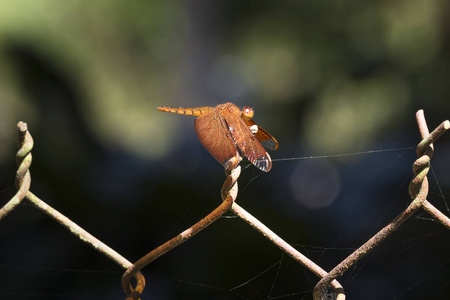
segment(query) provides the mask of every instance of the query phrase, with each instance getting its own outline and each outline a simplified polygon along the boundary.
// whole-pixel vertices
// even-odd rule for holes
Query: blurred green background
[[[241,176],[238,203],[328,271],[408,205],[407,187],[419,137],[413,114],[423,108],[431,130],[450,115],[450,43],[449,2],[440,0],[380,1],[122,1],[4,1],[0,5],[0,131],[1,205],[15,195],[14,183],[17,121],[26,121],[34,140],[31,191],[133,262],[201,218],[220,203],[220,188],[224,178],[222,167],[201,146],[192,127],[193,117],[171,115],[158,112],[156,106],[194,107],[229,102],[254,107],[256,121],[279,140],[280,149],[270,153],[274,161],[272,170],[264,175],[251,166]],[[281,252],[239,219],[225,218],[144,269],[148,284],[142,299],[309,299],[317,278],[289,259],[238,289],[230,291],[284,258]],[[0,297],[22,299],[124,299],[120,283],[122,270],[25,202],[0,223]],[[450,295],[448,255],[450,248],[449,232],[420,212],[359,265],[340,278],[349,299],[444,299]],[[429,200],[445,212],[450,186],[449,136],[444,136],[436,145]],[[308,156],[354,153],[377,149],[394,151],[313,159]],[[301,160],[276,160],[295,157]]]

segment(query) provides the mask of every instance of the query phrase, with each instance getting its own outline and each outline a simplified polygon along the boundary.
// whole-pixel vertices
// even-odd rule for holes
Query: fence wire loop
[[[215,209],[204,218],[192,226],[170,240],[150,252],[137,261],[127,269],[122,278],[122,286],[127,296],[127,299],[138,299],[142,293],[142,291],[138,291],[132,287],[130,282],[132,276],[153,261],[164,254],[173,249],[193,236],[211,224],[222,216],[226,212],[230,209],[237,197],[238,189],[237,180],[240,174],[241,170],[240,166],[230,171],[226,169],[227,178],[224,183],[221,191],[221,195],[223,202]]]
[[[43,212],[65,227],[82,241],[85,242],[101,253],[115,262],[125,269],[133,264],[127,260],[115,251],[99,240],[65,216],[40,199],[30,191],[31,177],[29,169],[32,161],[32,156],[31,152],[34,143],[31,135],[28,129],[27,123],[23,122],[19,122],[17,126],[18,128],[18,140],[17,144],[19,149],[16,156],[16,162],[18,166],[16,173],[15,184],[18,191],[15,196],[0,209],[0,221],[19,204],[23,199],[27,199],[31,203]],[[145,286],[145,280],[140,271],[134,274],[138,288]]]
[[[16,207],[17,207],[26,196],[29,191],[31,183],[31,178],[29,170],[32,160],[31,151],[33,147],[33,140],[27,128],[27,124],[23,122],[19,122],[17,126],[18,128],[18,139],[17,143],[19,150],[16,156],[16,162],[18,166],[18,170],[16,171],[15,182],[16,189],[18,190],[14,197],[0,209],[0,221],[7,215]]]
[[[32,160],[32,156],[31,151],[33,147],[34,143],[30,133],[28,132],[27,124],[23,122],[18,122],[18,146],[19,150],[16,156],[16,161],[18,168],[15,181],[17,190],[21,187],[25,176],[30,176],[29,172],[29,168],[31,164]]]
[[[430,134],[424,115],[423,110],[419,110],[416,114],[416,118],[422,140],[417,146],[416,151],[418,158],[413,165],[413,171],[415,175],[411,181],[409,187],[409,193],[412,200],[411,204],[390,223],[381,230],[354,252],[340,263],[318,282],[314,290],[314,300],[324,300],[323,293],[331,281],[342,275],[347,270],[363,257],[377,246],[392,233],[421,207],[422,207],[434,217],[450,229],[450,220],[441,213],[436,215],[433,210],[435,208],[426,200],[429,188],[427,176],[430,166],[430,160],[433,155],[434,148],[432,143],[434,142],[444,133],[450,128],[450,122],[447,120],[442,123]]]

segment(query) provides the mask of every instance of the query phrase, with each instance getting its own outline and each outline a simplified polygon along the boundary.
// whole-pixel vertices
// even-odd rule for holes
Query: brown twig
[[[363,257],[377,246],[400,226],[406,220],[416,212],[425,203],[428,192],[428,181],[426,176],[430,167],[430,159],[433,154],[433,147],[432,143],[444,133],[449,127],[449,122],[445,121],[430,134],[422,111],[421,109],[416,115],[417,123],[423,139],[417,146],[417,154],[419,158],[413,163],[413,169],[415,176],[411,182],[409,188],[410,195],[413,200],[410,205],[391,222],[359,248],[334,268],[323,278],[318,282],[314,290],[314,299],[318,300],[323,299],[322,295],[327,286],[335,279],[341,275]]]
[[[221,194],[223,201],[220,206],[213,211],[200,221],[170,240],[155,249],[137,261],[131,267],[127,269],[122,278],[122,287],[127,295],[127,299],[138,299],[141,293],[132,288],[131,283],[131,277],[137,272],[156,259],[192,237],[221,217],[226,211],[228,211],[236,199],[238,190],[237,184],[237,180],[240,174],[241,169],[239,165],[238,167],[227,173],[228,176],[221,190]]]

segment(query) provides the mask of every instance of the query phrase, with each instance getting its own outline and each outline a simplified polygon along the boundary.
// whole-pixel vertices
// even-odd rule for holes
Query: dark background
[[[132,262],[197,221],[220,204],[220,188],[225,178],[222,167],[200,145],[193,129],[193,117],[158,113],[156,106],[212,106],[230,101],[241,107],[247,105],[254,108],[256,121],[279,140],[280,149],[271,153],[274,169],[265,174],[250,166],[240,177],[238,203],[327,271],[332,268],[396,216],[410,201],[406,187],[412,176],[411,166],[416,157],[414,147],[420,140],[414,116],[416,111],[423,108],[431,130],[450,116],[450,43],[449,2],[436,0],[368,1],[333,1],[3,1],[0,5],[0,202],[3,206],[15,193],[14,183],[17,121],[26,121],[34,140],[31,191]],[[143,299],[312,299],[311,292],[318,279],[238,218],[222,218],[204,231],[143,269],[147,282]],[[124,299],[120,283],[122,270],[25,201],[0,223],[0,298],[31,299]],[[450,232],[421,210],[380,246],[340,278],[349,299],[444,299],[450,297]],[[428,200],[448,215],[445,202],[450,196],[449,134],[437,141]],[[316,159],[310,156],[350,154]],[[354,154],[372,150],[385,150],[369,154]]]

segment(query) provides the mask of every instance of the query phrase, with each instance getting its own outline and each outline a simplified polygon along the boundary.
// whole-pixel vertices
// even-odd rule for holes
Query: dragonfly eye
[[[258,127],[256,124],[249,127],[249,128],[251,132],[255,135],[258,131]]]
[[[253,109],[248,106],[245,106],[242,111],[242,117],[246,119],[252,119],[254,115],[254,113]]]

